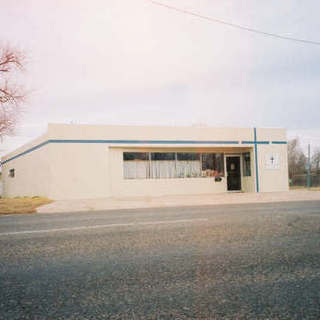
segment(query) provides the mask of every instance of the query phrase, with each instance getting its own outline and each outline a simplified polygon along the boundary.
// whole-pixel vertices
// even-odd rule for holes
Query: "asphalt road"
[[[320,319],[320,202],[309,201],[284,203],[154,209],[10,216],[0,217],[0,319],[214,319]]]

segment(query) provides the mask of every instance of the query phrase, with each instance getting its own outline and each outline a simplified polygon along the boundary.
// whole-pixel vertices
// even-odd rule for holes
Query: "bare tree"
[[[296,174],[304,173],[306,168],[307,160],[307,158],[303,152],[300,146],[300,143],[298,138],[297,138],[290,140],[288,143],[288,157],[289,177],[291,178]]]
[[[11,81],[17,71],[21,71],[23,66],[24,60],[24,55],[18,50],[12,48],[8,46],[2,47],[0,45],[0,138],[4,137],[2,136],[13,134],[14,130],[16,126],[19,115],[21,112],[22,104],[25,100],[25,93],[23,89],[15,83]]]

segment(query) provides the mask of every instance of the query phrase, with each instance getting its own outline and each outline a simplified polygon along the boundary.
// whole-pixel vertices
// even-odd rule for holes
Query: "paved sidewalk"
[[[256,193],[229,193],[215,194],[193,195],[180,195],[172,196],[150,197],[118,198],[83,199],[79,200],[59,200],[47,205],[42,206],[36,210],[40,213],[70,212],[106,210],[141,208],[164,207],[198,206],[206,205],[253,203],[280,202],[287,201],[297,201],[320,200],[320,191],[294,190],[288,192]]]

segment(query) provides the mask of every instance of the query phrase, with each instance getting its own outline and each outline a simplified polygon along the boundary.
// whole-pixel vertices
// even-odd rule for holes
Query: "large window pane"
[[[216,156],[216,158],[215,169],[217,173],[218,176],[224,176],[224,155],[222,153],[218,153],[214,155]]]
[[[185,178],[200,177],[201,175],[201,167],[200,154],[198,153],[177,153],[176,173],[178,178]]]
[[[150,168],[149,153],[135,152],[136,153],[129,152],[125,152],[123,153],[123,157],[124,163],[123,161],[124,177],[126,179],[145,179],[150,177]]]
[[[206,177],[211,177],[224,176],[224,158],[223,154],[208,153],[204,153],[203,155],[202,153],[202,169],[201,176]]]
[[[176,176],[176,164],[175,153],[151,153],[151,162],[150,173],[150,177],[156,179],[165,178],[163,179],[170,178],[175,178]]]

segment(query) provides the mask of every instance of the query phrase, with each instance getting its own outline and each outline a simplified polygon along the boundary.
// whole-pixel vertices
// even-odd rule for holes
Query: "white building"
[[[8,197],[21,196],[46,196],[52,199],[67,199],[144,196],[154,196],[180,194],[205,194],[232,191],[255,192],[288,191],[288,174],[286,133],[284,129],[264,128],[238,128],[125,126],[75,125],[49,124],[47,132],[37,139],[2,158],[4,195]]]

